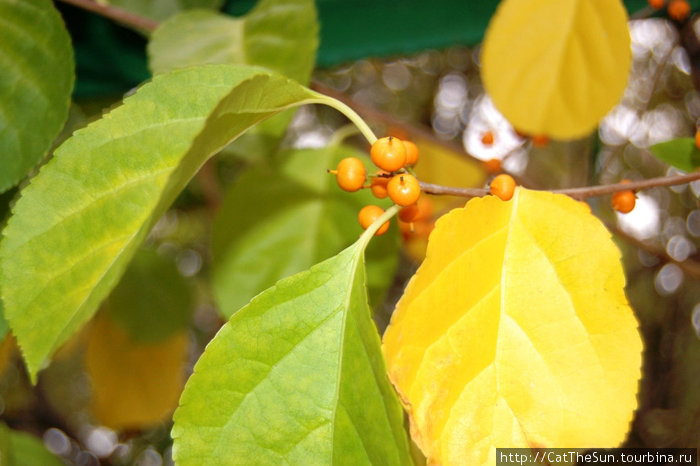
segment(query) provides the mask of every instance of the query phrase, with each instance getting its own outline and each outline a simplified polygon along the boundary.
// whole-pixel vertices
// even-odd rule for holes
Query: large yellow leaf
[[[109,315],[103,313],[96,318],[90,329],[85,356],[87,371],[91,378],[93,386],[92,411],[102,424],[117,429],[133,428],[138,429],[154,425],[169,418],[175,408],[184,385],[188,338],[185,332],[178,333],[163,341],[155,343],[144,343],[131,340],[127,332],[111,319]]]
[[[493,196],[475,199],[439,219],[429,241],[427,257],[408,286],[384,335],[383,348],[390,376],[409,413],[413,438],[433,464],[494,464],[496,447],[614,447],[624,440],[635,408],[642,347],[635,317],[626,300],[620,254],[601,222],[589,212],[588,206],[565,196],[519,188],[511,201],[504,202]]]
[[[531,134],[547,134],[558,139],[570,139],[584,136],[595,128],[600,119],[619,101],[626,86],[631,59],[630,41],[625,8],[620,0],[504,0],[489,24],[484,41],[482,55],[482,77],[486,88],[497,107],[516,128]]]

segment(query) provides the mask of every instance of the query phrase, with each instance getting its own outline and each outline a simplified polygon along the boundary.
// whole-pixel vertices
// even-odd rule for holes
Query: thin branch
[[[656,187],[664,187],[690,183],[691,182],[700,179],[700,172],[694,172],[689,174],[660,177],[636,181],[632,181],[628,183],[619,183],[615,184],[553,190],[550,192],[565,194],[579,200],[591,197],[614,193],[614,192],[630,190],[636,191]]]
[[[74,6],[97,14],[117,22],[131,28],[144,31],[149,33],[154,31],[160,24],[156,21],[134,14],[122,9],[108,5],[103,5],[91,0],[58,0]]]
[[[700,179],[700,172],[694,172],[689,174],[654,178],[625,183],[553,190],[549,190],[550,192],[567,195],[577,200],[614,193],[614,192],[630,190],[636,191],[656,187],[663,187],[684,184]],[[421,188],[424,192],[431,194],[444,195],[449,195],[468,198],[475,197],[479,197],[488,194],[488,190],[481,188],[464,188],[443,186],[424,182],[420,182]]]
[[[489,193],[488,189],[480,188],[464,188],[444,186],[420,181],[419,183],[422,191],[429,194],[440,195],[448,195],[467,198],[478,197],[483,197]]]
[[[672,262],[679,266],[687,275],[695,280],[700,280],[700,263],[697,262],[691,259],[687,259],[683,261],[678,261],[669,256],[663,249],[644,242],[626,233],[616,226],[606,223],[606,227],[609,231],[618,236],[633,246],[646,252],[656,257],[665,262]]]

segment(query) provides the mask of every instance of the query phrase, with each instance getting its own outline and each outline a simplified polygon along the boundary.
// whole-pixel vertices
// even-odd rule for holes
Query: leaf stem
[[[328,146],[333,147],[340,145],[344,140],[359,133],[359,129],[353,124],[348,124],[341,127],[336,130],[331,138],[328,143]]]
[[[375,233],[383,224],[391,219],[398,212],[401,207],[396,204],[389,208],[363,232],[359,239],[362,243],[362,249],[364,250],[372,237],[374,237]]]
[[[316,92],[319,98],[309,100],[308,103],[313,103],[322,104],[334,108],[344,114],[359,130],[369,143],[371,145],[378,139],[367,123],[350,107],[344,103],[332,97]]]

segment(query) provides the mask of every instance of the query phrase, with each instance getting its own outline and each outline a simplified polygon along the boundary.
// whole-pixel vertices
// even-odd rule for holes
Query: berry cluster
[[[421,194],[421,189],[418,180],[405,169],[418,163],[419,153],[417,146],[412,141],[404,141],[395,137],[389,136],[377,140],[370,149],[370,156],[372,161],[380,170],[371,175],[369,185],[365,184],[368,177],[363,163],[357,158],[351,157],[341,160],[336,169],[328,171],[336,175],[336,180],[340,188],[346,191],[353,192],[363,188],[370,188],[375,197],[382,199],[388,197],[396,204],[402,206],[406,210],[417,209],[416,204]],[[365,229],[384,213],[383,209],[375,205],[368,205],[361,210],[358,216],[359,223]],[[375,234],[380,235],[386,232],[389,226],[387,221]],[[403,218],[409,218],[411,214],[403,214]]]
[[[673,19],[680,22],[685,20],[689,17],[691,10],[690,3],[686,0],[670,0],[667,5],[665,0],[648,0],[648,5],[654,9],[660,10],[666,6],[667,10],[668,16]]]

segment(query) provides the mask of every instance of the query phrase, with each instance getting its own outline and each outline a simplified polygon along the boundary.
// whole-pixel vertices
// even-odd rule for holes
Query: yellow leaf
[[[475,187],[484,185],[487,174],[481,163],[448,147],[417,136],[414,140],[420,151],[420,160],[413,170],[418,178],[423,181],[445,186],[464,187]],[[417,264],[424,259],[427,242],[427,234],[423,234],[428,226],[415,224],[415,233],[406,236],[404,240],[404,253]],[[430,196],[435,214],[434,218],[455,207],[463,205],[463,197],[440,196]]]
[[[470,200],[464,208],[456,209],[439,219],[429,241],[427,256],[401,298],[382,342],[389,375],[408,410],[413,438],[433,464],[495,465],[495,447],[613,447],[624,441],[636,404],[642,345],[635,318],[623,292],[625,281],[618,251],[606,229],[585,204],[564,196],[518,188],[512,201],[504,202],[493,196]]]
[[[631,51],[626,12],[621,0],[504,0],[493,17],[485,35],[482,54],[482,79],[496,106],[518,130],[533,134],[545,134],[560,139],[571,139],[585,136],[595,128],[600,120],[620,99],[626,86],[631,60]]]
[[[91,328],[85,355],[87,371],[91,378],[93,386],[92,411],[102,424],[115,429],[141,428],[153,425],[169,418],[175,408],[184,384],[184,370],[187,354],[188,337],[186,333],[178,333],[166,340],[153,344],[131,342],[127,333],[106,314],[101,314],[95,320]]]

